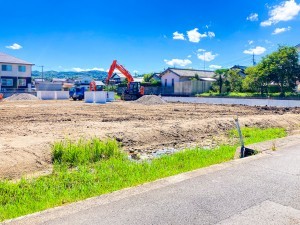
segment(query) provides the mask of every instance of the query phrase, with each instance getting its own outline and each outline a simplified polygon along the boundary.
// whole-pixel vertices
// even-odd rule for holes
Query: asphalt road
[[[12,221],[8,224],[37,224],[58,225],[101,224],[110,225],[127,224],[133,225],[150,224],[181,224],[256,224],[300,224],[300,144],[295,144],[281,150],[262,154],[249,158],[235,161],[161,180],[153,183],[103,196],[36,214]]]

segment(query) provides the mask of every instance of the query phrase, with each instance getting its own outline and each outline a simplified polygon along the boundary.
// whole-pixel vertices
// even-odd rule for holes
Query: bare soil
[[[84,102],[64,101],[2,101],[0,105],[0,178],[17,178],[23,175],[45,170],[51,167],[51,143],[67,138],[76,140],[81,137],[115,138],[122,143],[124,150],[130,152],[151,152],[166,147],[179,148],[197,145],[204,146],[212,146],[219,142],[226,141],[225,136],[227,131],[234,128],[233,116],[238,115],[243,126],[254,126],[263,128],[268,127],[285,127],[290,131],[299,129],[300,123],[300,108],[277,108],[222,105],[186,104],[179,103],[155,105],[145,105],[132,102],[118,102],[102,105],[85,104]]]

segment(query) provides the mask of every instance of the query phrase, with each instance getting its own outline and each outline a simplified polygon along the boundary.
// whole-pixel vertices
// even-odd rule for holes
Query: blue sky
[[[62,71],[66,70],[81,71],[91,69],[107,70],[115,58],[124,66],[133,73],[159,72],[168,67],[173,66],[186,68],[209,69],[230,67],[236,64],[250,66],[253,52],[257,62],[263,56],[275,50],[279,44],[295,45],[300,43],[300,0],[260,0],[226,1],[222,0],[202,1],[196,0],[176,1],[158,0],[144,1],[131,0],[99,1],[93,0],[77,1],[40,0],[14,1],[0,0],[2,21],[0,35],[0,51],[7,53],[39,65],[44,65],[46,70],[55,70]]]

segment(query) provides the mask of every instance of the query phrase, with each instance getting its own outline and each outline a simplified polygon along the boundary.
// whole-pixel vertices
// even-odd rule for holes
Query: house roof
[[[35,64],[22,60],[7,54],[3,53],[0,52],[0,63],[4,63],[17,64],[32,65],[33,65]]]
[[[143,81],[143,77],[134,77],[134,81],[137,82],[142,82]]]
[[[153,73],[152,76],[153,78],[155,76],[159,77],[161,73]]]
[[[160,74],[162,75],[159,76],[163,76],[166,72],[170,71],[177,75],[181,77],[195,77],[195,75],[199,75],[197,76],[202,77],[212,78],[215,74],[215,72],[213,71],[204,70],[186,69],[172,68],[168,68],[167,70]]]
[[[95,81],[96,86],[105,86],[105,84],[101,81]]]
[[[53,77],[52,82],[65,82],[68,80],[65,78],[54,78]]]
[[[248,68],[245,66],[235,65],[230,69],[237,69],[244,70]]]

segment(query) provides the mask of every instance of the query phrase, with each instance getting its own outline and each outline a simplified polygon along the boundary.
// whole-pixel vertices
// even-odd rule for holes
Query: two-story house
[[[5,91],[24,90],[28,88],[31,88],[31,80],[32,66],[35,65],[31,63],[0,52],[0,76],[1,80],[0,87],[2,91]]]

